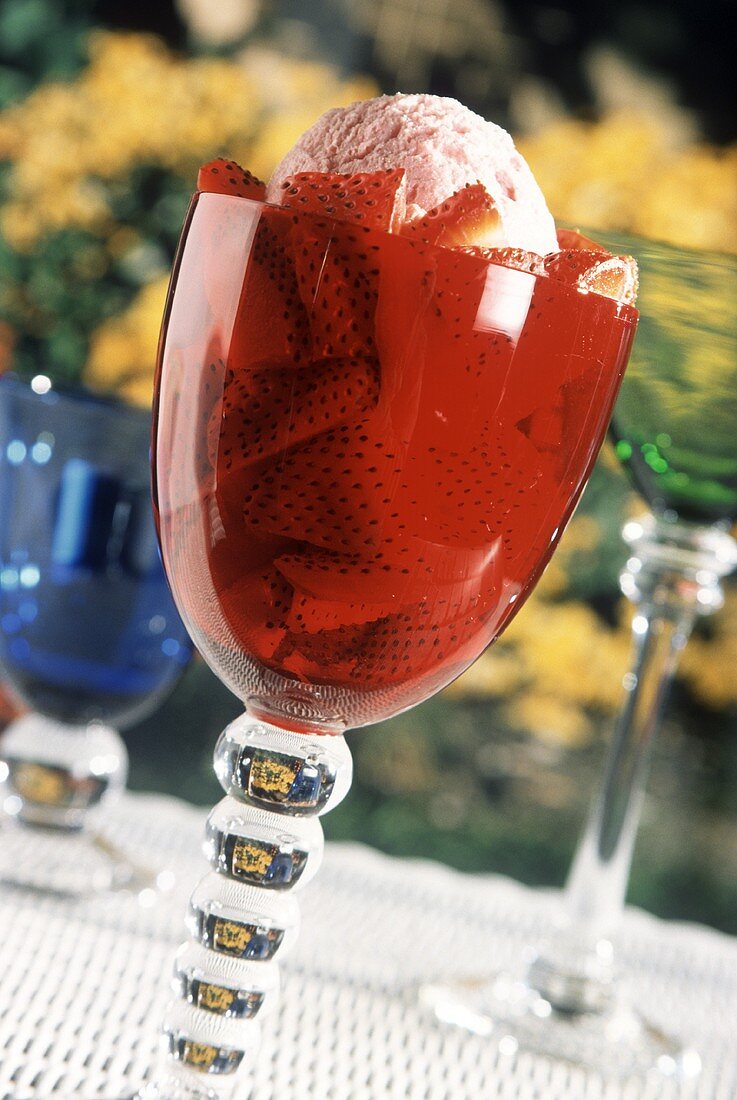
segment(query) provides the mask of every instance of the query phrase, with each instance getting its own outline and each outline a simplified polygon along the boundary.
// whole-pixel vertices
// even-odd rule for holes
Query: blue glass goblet
[[[191,654],[191,646],[172,601],[161,565],[151,510],[148,469],[150,414],[83,392],[57,392],[43,375],[28,385],[9,374],[0,379],[0,663],[7,683],[31,710],[8,727],[0,742],[0,805],[3,830],[0,875],[4,880],[73,895],[140,883],[140,871],[97,828],[103,808],[125,785],[128,755],[118,730],[132,724],[157,707],[177,681]]]

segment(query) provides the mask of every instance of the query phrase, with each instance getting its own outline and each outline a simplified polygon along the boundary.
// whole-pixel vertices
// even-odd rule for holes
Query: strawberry
[[[427,247],[398,236],[387,242],[381,270],[381,293],[376,314],[376,341],[382,367],[381,407],[403,409],[417,446],[438,446],[460,451],[488,418],[510,364],[513,346],[499,326],[510,315],[509,298],[516,299],[519,283],[528,285],[534,281],[527,275],[489,264],[487,260],[456,250]],[[422,362],[422,372],[417,371],[416,362]]]
[[[514,558],[527,547],[541,515],[548,506],[541,489],[546,469],[545,461],[522,433],[503,423],[493,422],[478,434],[478,443],[456,451],[434,446],[428,448],[431,460],[428,471],[428,453],[413,447],[408,454],[397,500],[397,507],[408,528],[427,540],[449,547],[495,548],[503,558]]]
[[[286,624],[289,631],[297,635],[304,633],[312,634],[326,630],[332,630],[344,625],[364,624],[375,621],[385,616],[387,612],[384,604],[354,601],[360,590],[354,589],[353,599],[334,601],[317,599],[313,597],[295,592]]]
[[[275,566],[303,596],[312,598],[316,603],[351,602],[359,595],[370,605],[380,602],[391,605],[415,601],[424,597],[429,587],[458,591],[468,583],[478,585],[480,575],[488,566],[494,551],[487,547],[448,551],[448,547],[414,537],[407,537],[398,532],[387,537],[375,553],[341,553],[309,547],[298,552],[287,552],[275,561]]]
[[[218,587],[218,601],[224,617],[235,638],[248,640],[247,644],[261,661],[268,662],[273,656],[289,628],[288,620],[294,593],[292,588],[282,575],[268,565],[260,570],[242,571],[227,585],[221,583]]]
[[[372,552],[377,549],[402,465],[399,447],[389,441],[389,429],[364,420],[348,426],[331,429],[252,469],[249,488],[242,505],[243,520],[258,534],[277,535],[304,541],[313,546],[345,552]]]
[[[596,293],[626,304],[631,304],[635,301],[638,285],[637,263],[631,257],[615,256],[603,250],[581,249],[575,248],[548,255],[544,260],[545,268],[549,275],[581,290]]]
[[[318,358],[334,357],[371,356],[375,354],[374,319],[378,298],[379,258],[382,244],[374,231],[351,225],[332,223],[328,228],[319,219],[295,217],[292,235],[295,268],[300,297],[308,313],[312,354]]]
[[[633,305],[636,299],[639,282],[637,263],[631,256],[613,256],[600,262],[578,277],[578,285],[580,289],[595,293],[627,305]]]
[[[611,254],[602,249],[593,249],[572,248],[548,254],[544,259],[545,271],[551,276],[573,286],[577,285],[579,276],[605,259],[611,258]]]
[[[358,224],[365,227],[389,231],[395,231],[404,221],[406,205],[405,169],[396,168],[377,172],[349,174],[305,172],[287,178],[282,182],[279,200],[281,206],[297,211],[325,215],[339,220]]]
[[[427,244],[447,247],[482,246],[504,245],[503,229],[499,213],[493,200],[481,183],[466,185],[443,202],[423,215],[405,224],[401,230],[402,234]]]
[[[404,684],[413,676],[436,673],[440,682],[446,683],[449,675],[447,661],[451,653],[458,672],[478,653],[477,634],[484,628],[481,613],[481,598],[477,595],[452,601],[444,599],[422,601],[372,621],[345,623],[316,632],[292,631],[286,634],[275,656],[292,673],[314,679],[324,675],[329,667],[331,683],[346,684],[371,682],[376,687]]]
[[[291,222],[287,213],[263,206],[251,246],[246,273],[231,341],[229,360],[238,370],[270,361],[279,362],[290,360],[296,365],[309,362],[311,341],[308,317],[300,296],[292,253]]]
[[[219,460],[221,471],[227,472],[249,463],[278,455],[294,444],[300,444],[326,430],[358,419],[376,406],[379,390],[379,366],[375,359],[346,358],[316,361],[304,370],[296,370],[291,362],[260,367],[253,370],[227,369],[222,387],[222,401],[213,411],[208,432],[212,464]]]
[[[243,168],[234,161],[218,158],[200,168],[197,179],[197,190],[201,192],[218,193],[238,196],[263,201],[266,193],[266,188],[264,183],[247,170]]]

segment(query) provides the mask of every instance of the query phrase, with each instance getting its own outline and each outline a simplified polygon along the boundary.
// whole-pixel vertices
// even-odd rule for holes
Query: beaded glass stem
[[[343,736],[314,736],[293,733],[245,715],[226,728],[215,750],[215,771],[227,796],[211,811],[206,828],[205,850],[212,869],[193,892],[188,917],[189,938],[176,957],[174,972],[175,999],[169,1004],[164,1023],[165,1047],[158,1076],[140,1095],[148,1100],[176,1100],[229,1095],[248,1062],[246,1055],[258,1045],[260,1019],[275,1006],[279,990],[278,963],[290,949],[297,935],[299,912],[293,895],[315,876],[322,860],[323,836],[318,817],[336,806],[349,791],[353,763]]]

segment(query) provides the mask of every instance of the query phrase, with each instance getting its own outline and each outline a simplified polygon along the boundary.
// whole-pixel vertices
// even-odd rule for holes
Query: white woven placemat
[[[286,963],[281,1013],[266,1023],[264,1044],[251,1081],[244,1085],[243,1100],[536,1100],[733,1100],[737,1097],[737,941],[697,926],[667,924],[629,911],[620,949],[636,1002],[657,1021],[688,1036],[703,1056],[704,1070],[697,1082],[684,1085],[658,1078],[610,1082],[576,1068],[526,1054],[503,1056],[491,1042],[431,1023],[417,1006],[416,987],[424,979],[475,971],[483,958],[491,971],[515,964],[524,945],[538,939],[547,926],[553,899],[503,879],[461,876],[434,864],[391,860],[358,845],[333,845],[316,882],[301,897],[304,918],[299,947]],[[153,1060],[174,948],[182,938],[182,919],[189,890],[206,867],[198,852],[204,813],[170,799],[129,795],[114,813],[114,838],[144,862],[168,864],[179,876],[174,892],[149,909],[121,896],[81,904],[42,899],[12,890],[0,895],[0,1100],[119,1100],[139,1086]]]

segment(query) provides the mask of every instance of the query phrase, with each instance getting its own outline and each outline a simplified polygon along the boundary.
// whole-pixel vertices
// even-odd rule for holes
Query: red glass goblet
[[[177,958],[179,996],[167,1018],[168,1063],[150,1095],[219,1096],[255,1042],[256,1018],[273,1001],[276,961],[293,938],[297,917],[292,892],[315,874],[323,845],[317,816],[339,802],[350,785],[350,759],[343,731],[389,717],[423,701],[459,675],[508,624],[538,579],[576,505],[605,433],[636,327],[636,310],[599,295],[458,251],[421,245],[403,237],[230,196],[202,193],[194,197],[178,254],[162,337],[155,422],[155,501],[165,565],[180,613],[205,660],[245,704],[246,714],[223,733],[214,764],[227,795],[209,818],[207,847],[213,870],[194,892],[190,916],[191,939]]]

